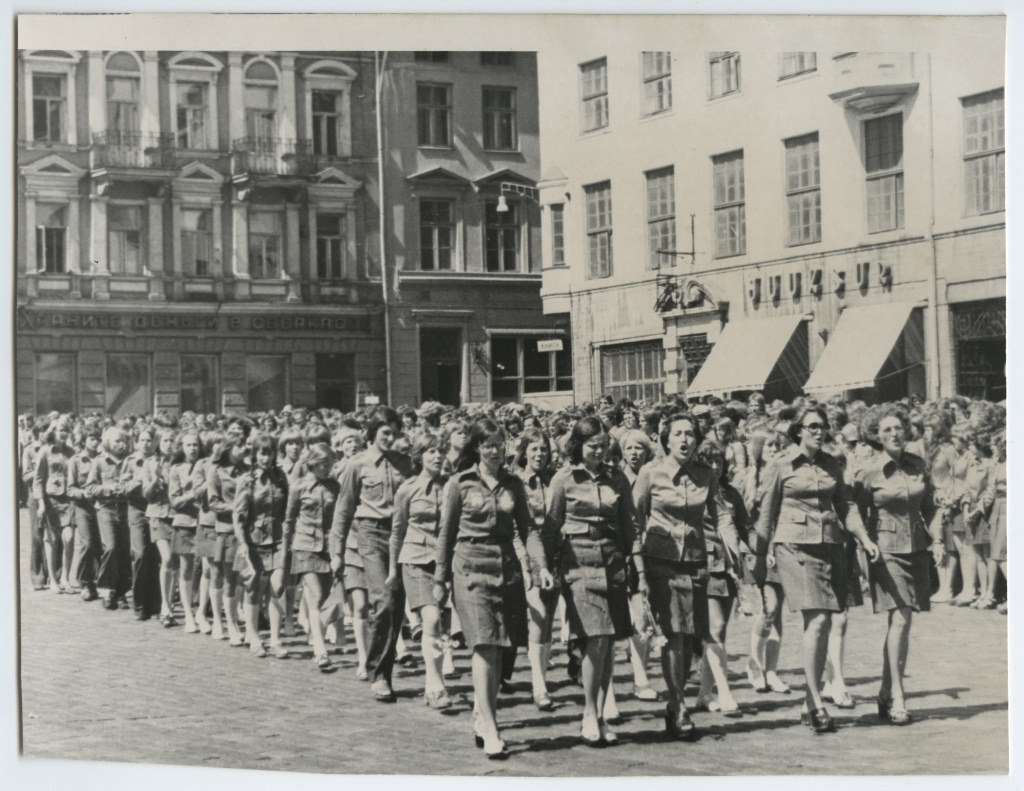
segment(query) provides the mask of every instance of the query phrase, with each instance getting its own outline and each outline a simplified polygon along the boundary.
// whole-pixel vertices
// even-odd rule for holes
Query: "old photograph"
[[[1011,770],[1007,461],[1007,17],[1000,15],[423,14],[211,14],[17,15],[11,65],[10,479],[18,781],[63,765],[63,784],[219,784],[224,769],[228,783],[345,782],[339,775],[445,778],[1006,776]]]

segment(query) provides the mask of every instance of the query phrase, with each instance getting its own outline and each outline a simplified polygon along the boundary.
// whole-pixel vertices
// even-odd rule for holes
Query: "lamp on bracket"
[[[509,211],[506,195],[511,193],[518,196],[525,197],[535,202],[539,202],[539,192],[537,188],[515,182],[501,182],[497,207],[496,212],[503,213]]]

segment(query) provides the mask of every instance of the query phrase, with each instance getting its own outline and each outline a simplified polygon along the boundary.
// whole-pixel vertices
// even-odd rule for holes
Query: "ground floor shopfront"
[[[85,306],[75,303],[17,307],[16,360],[17,411],[103,413],[119,416],[160,412],[238,413],[279,409],[286,405],[352,410],[385,391],[383,324],[379,310],[266,306],[185,306],[123,305]]]

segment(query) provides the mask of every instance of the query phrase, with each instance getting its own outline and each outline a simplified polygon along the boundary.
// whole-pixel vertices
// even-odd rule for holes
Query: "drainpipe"
[[[929,337],[930,345],[933,352],[932,369],[934,373],[928,384],[928,400],[937,400],[940,396],[941,384],[943,371],[939,343],[939,294],[936,244],[934,235],[935,223],[935,163],[934,140],[934,114],[931,57],[930,51],[926,56],[928,67],[929,133],[930,214],[928,233],[931,258],[928,278],[929,282],[930,321],[926,323],[926,331]]]
[[[382,94],[384,74],[388,53],[375,51],[375,88],[376,134],[378,167],[379,235],[379,249],[384,317],[386,388],[384,403],[390,404],[392,392],[391,340],[391,313],[386,258],[386,237],[384,166],[384,134],[382,114]]]

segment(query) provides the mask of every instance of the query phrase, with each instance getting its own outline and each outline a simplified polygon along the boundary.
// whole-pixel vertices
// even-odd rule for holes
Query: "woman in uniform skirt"
[[[197,634],[200,630],[193,612],[193,581],[196,551],[196,535],[198,527],[199,503],[205,492],[205,480],[198,481],[194,473],[199,461],[200,440],[197,432],[189,429],[180,435],[181,462],[171,466],[168,482],[168,496],[172,510],[171,526],[173,531],[171,541],[171,561],[179,567],[179,590],[185,623],[184,632]]]
[[[945,554],[941,519],[935,519],[934,492],[925,460],[905,450],[911,425],[907,413],[899,406],[883,407],[877,420],[877,438],[883,450],[856,472],[853,498],[863,522],[881,550],[881,561],[870,565],[869,576],[874,612],[889,614],[883,654],[882,678],[878,698],[879,717],[896,725],[907,725],[912,719],[906,708],[902,672],[906,664],[913,613],[929,610],[931,559],[940,567]]]
[[[531,529],[532,521],[523,482],[504,468],[506,438],[503,430],[493,421],[485,418],[475,423],[457,466],[457,471],[445,488],[438,536],[433,595],[440,608],[447,597],[446,585],[450,580],[454,605],[459,614],[467,644],[471,648],[474,695],[474,732],[477,745],[483,747],[488,757],[498,759],[508,757],[508,749],[497,728],[496,713],[502,649],[527,644],[526,590],[532,583],[524,545],[530,546],[530,559],[541,571],[540,585],[549,590],[554,582],[546,567],[541,536]]]
[[[612,679],[614,641],[628,639],[632,632],[628,598],[627,554],[635,561],[636,574],[643,575],[636,529],[636,513],[629,485],[621,470],[605,463],[610,439],[597,417],[584,417],[574,425],[566,445],[569,466],[559,471],[552,480],[545,530],[559,536],[560,568],[566,615],[570,629],[570,642],[582,644],[583,656],[581,678],[585,695],[580,737],[589,746],[602,746],[617,742],[617,737],[608,727],[603,715],[605,702]],[[641,575],[640,590],[646,589]]]
[[[248,475],[249,468],[246,462],[246,443],[244,437],[229,435],[220,450],[215,452],[206,468],[207,498],[210,510],[215,516],[215,544],[212,557],[211,578],[211,600],[214,622],[213,628],[216,635],[220,622],[220,614],[222,609],[230,646],[240,646],[244,645],[237,618],[236,597],[238,574],[233,567],[238,543],[233,528],[233,513],[238,481]]]
[[[767,469],[764,494],[756,530],[756,573],[763,580],[767,550],[773,546],[780,579],[791,609],[802,613],[804,625],[801,654],[806,681],[805,704],[801,718],[816,734],[835,730],[834,722],[824,707],[820,693],[832,613],[842,611],[846,607],[848,577],[845,566],[844,526],[859,540],[872,561],[879,557],[879,549],[866,532],[856,509],[850,509],[841,466],[835,458],[820,450],[829,427],[826,410],[820,405],[800,407],[788,430],[793,446],[776,458]]]
[[[68,569],[61,569],[61,550],[62,536],[66,533],[73,535],[74,513],[72,499],[68,492],[68,470],[74,451],[69,442],[72,432],[72,425],[70,416],[60,416],[44,434],[42,447],[36,459],[33,483],[33,490],[39,520],[43,523],[44,556],[51,591],[61,593],[60,582],[67,583]]]
[[[704,435],[696,419],[686,413],[675,413],[664,419],[659,439],[666,456],[643,467],[633,487],[653,615],[668,642],[662,649],[662,665],[668,700],[665,717],[666,730],[674,738],[684,740],[696,739],[697,732],[685,705],[684,690],[693,656],[709,629],[707,592],[708,564],[704,526],[706,520],[715,522],[717,536],[730,535],[729,546],[735,546],[735,531],[729,510],[722,499],[715,470],[694,458]]]
[[[291,573],[301,580],[307,613],[309,634],[312,641],[315,665],[322,671],[329,671],[331,664],[327,652],[320,609],[330,590],[332,576],[327,541],[340,488],[338,481],[330,476],[333,459],[329,447],[321,442],[310,446],[305,461],[308,472],[299,480],[291,482],[288,498],[284,527],[284,546],[292,552]]]
[[[252,443],[253,455],[253,469],[238,481],[233,512],[233,524],[237,545],[234,567],[243,577],[245,583],[246,639],[252,654],[260,659],[268,655],[259,635],[259,610],[265,600],[268,605],[270,630],[270,651],[276,658],[285,659],[290,654],[280,641],[282,619],[286,552],[283,539],[283,527],[288,495],[287,475],[276,465],[277,453],[276,440],[271,435],[259,434]]]
[[[150,527],[151,535],[160,555],[161,623],[166,629],[178,624],[172,615],[171,604],[176,566],[172,556],[171,546],[174,532],[171,526],[172,511],[168,495],[168,484],[176,443],[176,434],[172,429],[164,428],[158,434],[157,451],[144,462],[142,469],[142,495],[147,500],[146,514]]]

